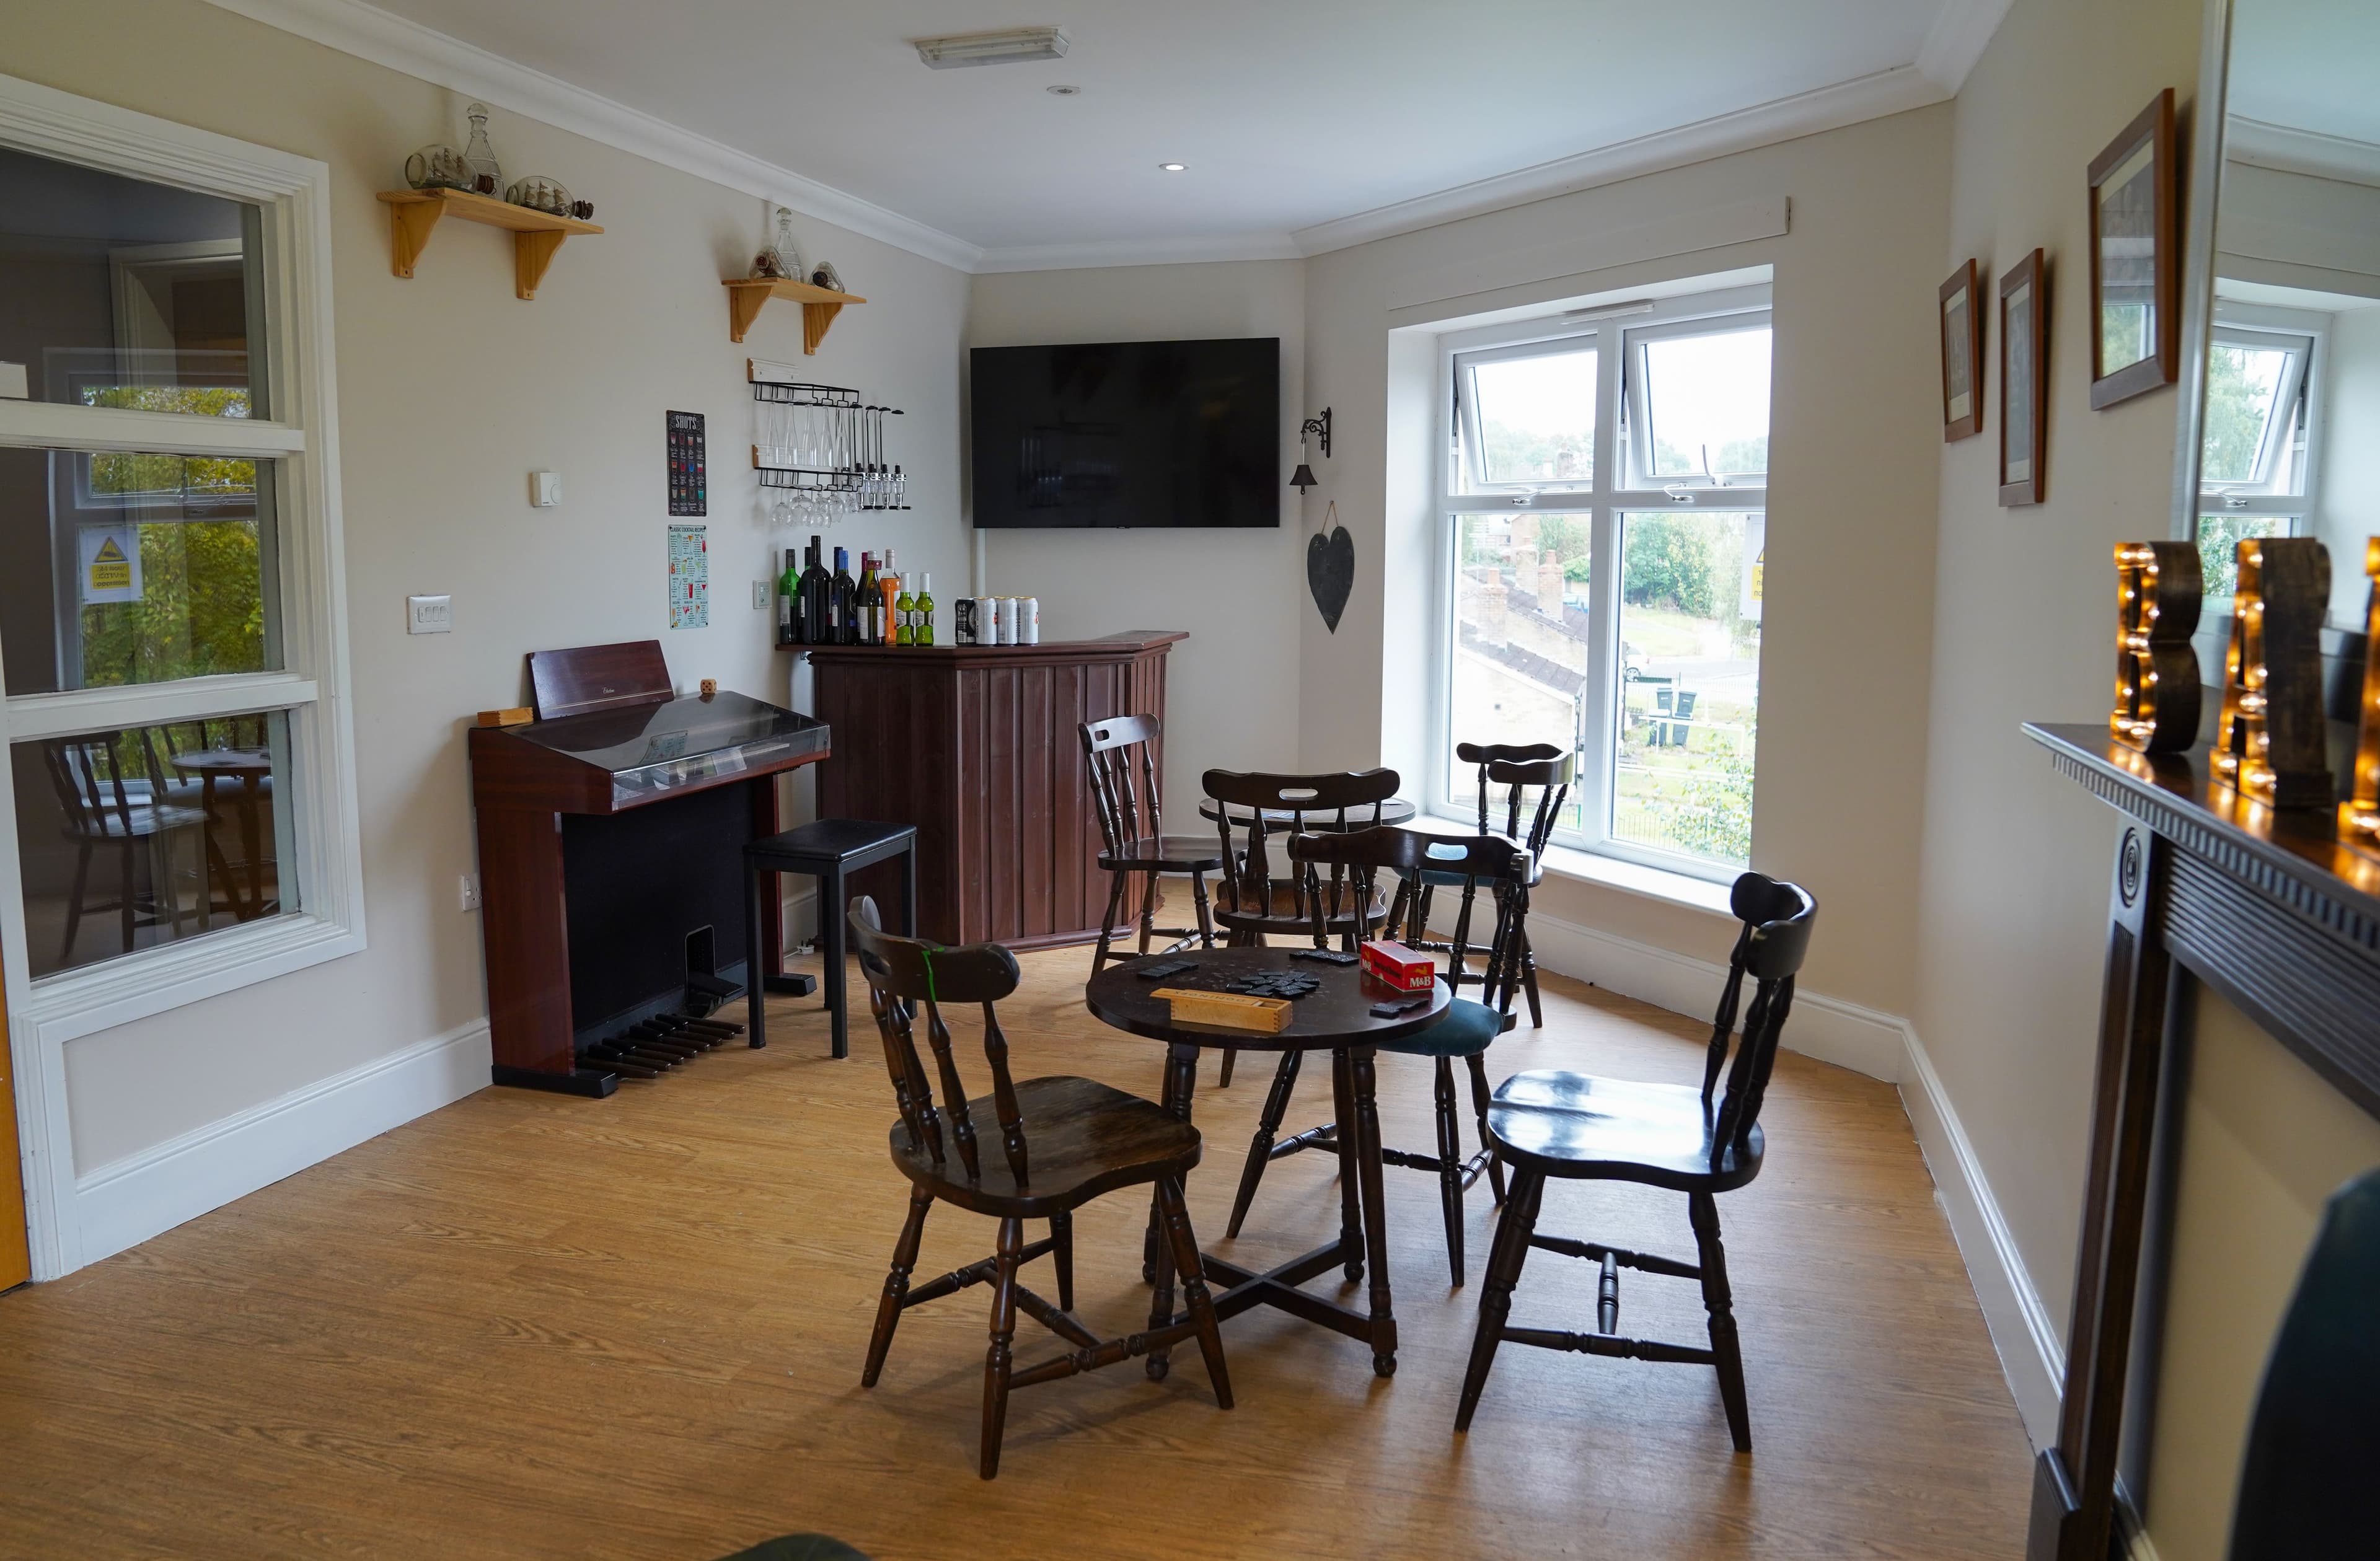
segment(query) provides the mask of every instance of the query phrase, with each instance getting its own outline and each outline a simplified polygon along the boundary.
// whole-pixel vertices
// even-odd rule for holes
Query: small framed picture
[[[1983,311],[1979,300],[1979,266],[1972,260],[1961,265],[1938,289],[1942,364],[1942,407],[1945,442],[1955,442],[1980,432],[1984,423],[1982,395]]]
[[[2178,381],[2180,335],[2175,94],[2168,87],[2090,163],[2091,406],[2101,409]]]
[[[1999,503],[2007,506],[2028,505],[2043,502],[2046,427],[2047,303],[2045,252],[2037,248],[2000,278],[1998,285],[1999,455]]]

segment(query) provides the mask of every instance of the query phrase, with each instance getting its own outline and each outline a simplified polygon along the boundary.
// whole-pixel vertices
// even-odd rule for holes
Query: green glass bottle
[[[929,572],[921,575],[919,587],[915,597],[911,635],[912,643],[917,646],[929,647],[934,644],[933,616],[935,605],[931,591]]]
[[[799,619],[796,603],[798,586],[797,553],[794,548],[786,548],[784,567],[776,583],[776,607],[777,611],[776,641],[780,646],[799,643],[797,629]]]
[[[916,599],[909,589],[907,582],[903,580],[895,602],[896,645],[914,645],[913,625]]]

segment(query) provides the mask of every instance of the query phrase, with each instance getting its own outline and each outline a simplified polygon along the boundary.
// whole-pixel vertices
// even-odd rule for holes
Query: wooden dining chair
[[[1511,923],[1516,957],[1504,962],[1503,975],[1524,989],[1533,1028],[1543,1028],[1542,1008],[1534,953],[1526,931],[1527,897],[1543,875],[1543,855],[1575,776],[1575,756],[1549,744],[1520,745],[1461,744],[1456,757],[1477,768],[1476,828],[1480,833],[1500,832],[1523,844],[1530,858],[1530,871]],[[1456,990],[1481,978],[1468,968],[1471,957],[1485,958],[1488,950],[1432,938],[1427,930],[1438,889],[1460,889],[1468,898],[1477,886],[1443,872],[1427,871],[1389,923],[1404,928],[1407,946],[1451,955],[1448,979]],[[1509,1011],[1510,994],[1482,993],[1488,1005]]]
[[[1411,1037],[1381,1044],[1380,1051],[1434,1059],[1434,1108],[1439,1144],[1433,1156],[1384,1147],[1382,1161],[1438,1175],[1452,1284],[1464,1283],[1463,1194],[1494,1163],[1486,1147],[1485,1115],[1490,1101],[1483,1054],[1509,1022],[1503,1011],[1457,998],[1445,1020]],[[1361,906],[1378,906],[1376,880],[1382,870],[1398,877],[1400,900],[1428,872],[1447,872],[1468,883],[1488,885],[1498,925],[1488,942],[1483,992],[1502,992],[1509,1005],[1512,986],[1502,979],[1500,962],[1511,957],[1510,927],[1528,866],[1527,854],[1502,834],[1448,839],[1392,826],[1341,834],[1305,834],[1289,841],[1290,854],[1311,871],[1326,863],[1349,880],[1352,901]],[[1226,1234],[1237,1236],[1269,1163],[1311,1148],[1337,1148],[1339,1125],[1331,1122],[1276,1143],[1298,1074],[1301,1052],[1284,1051],[1243,1169]],[[1452,1063],[1463,1059],[1470,1074],[1473,1106],[1481,1126],[1481,1149],[1467,1157],[1463,1152]],[[1468,944],[1475,898],[1465,892],[1455,931],[1457,944]],[[1371,936],[1371,926],[1359,910],[1354,942]],[[1318,946],[1325,938],[1318,914],[1312,932]],[[1502,1184],[1490,1177],[1500,1203]]]
[[[1202,840],[1163,836],[1156,750],[1162,726],[1157,716],[1143,714],[1083,723],[1078,728],[1104,849],[1097,864],[1111,875],[1111,890],[1094,957],[1094,975],[1108,962],[1148,954],[1155,935],[1179,940],[1177,948],[1195,937],[1203,948],[1215,946],[1206,876],[1220,871],[1223,863],[1212,844]],[[1160,875],[1189,877],[1196,926],[1190,927],[1156,927],[1154,915]],[[1135,954],[1111,950],[1111,941],[1124,909],[1128,883],[1137,893],[1138,948]]]
[[[1751,1451],[1747,1397],[1715,1196],[1752,1182],[1762,1168],[1766,1141],[1757,1119],[1817,911],[1815,900],[1797,886],[1747,871],[1734,884],[1730,905],[1741,925],[1707,1048],[1702,1086],[1635,1083],[1558,1071],[1523,1072],[1500,1084],[1486,1116],[1488,1143],[1513,1178],[1492,1242],[1479,1318],[1455,1422],[1457,1432],[1468,1430],[1499,1347],[1503,1341],[1609,1357],[1713,1365],[1735,1449]],[[1535,1232],[1548,1179],[1631,1181],[1683,1192],[1699,1252],[1695,1264]],[[1586,1334],[1508,1325],[1512,1296],[1532,1247],[1599,1264],[1597,1330]],[[1707,1316],[1708,1349],[1626,1337],[1618,1334],[1620,1266],[1699,1282]],[[1740,1039],[1734,1030],[1745,978],[1755,986]]]
[[[868,1349],[861,1386],[876,1386],[904,1311],[981,1282],[992,1286],[978,1470],[987,1481],[997,1474],[1008,1398],[1012,1390],[1104,1367],[1196,1337],[1220,1408],[1233,1406],[1218,1324],[1183,1193],[1184,1178],[1201,1157],[1199,1131],[1159,1105],[1088,1079],[1062,1075],[1014,1081],[995,1005],[1018,986],[1019,969],[1010,950],[992,943],[949,950],[884,932],[872,901],[862,897],[848,912],[849,938],[866,976],[900,1116],[891,1131],[892,1162],[911,1183],[909,1210],[896,1244]],[[1073,1316],[1072,1216],[1075,1209],[1108,1192],[1150,1184],[1187,1305],[1187,1319],[1103,1342]],[[911,1288],[927,1214],[938,1201],[999,1220],[995,1255]],[[965,1095],[943,1014],[944,1005],[979,1005],[993,1093],[971,1102]],[[1073,1348],[1021,1371],[1012,1363],[1012,1338],[1020,1308]],[[1022,1265],[1046,1255],[1053,1257],[1058,1300],[1054,1306],[1018,1282]],[[930,1078],[914,1040],[920,1014],[935,1071]],[[978,1115],[989,1118],[999,1142],[990,1149],[978,1144]],[[1050,1236],[1026,1243],[1025,1220],[1049,1219]]]
[[[1273,858],[1274,845],[1309,830],[1339,831],[1375,827],[1402,781],[1396,770],[1384,768],[1297,775],[1208,769],[1201,785],[1211,801],[1224,873],[1212,914],[1227,930],[1230,947],[1261,946],[1269,936],[1305,937],[1313,933],[1318,905],[1324,933],[1339,935],[1352,950],[1356,909],[1348,899],[1342,874],[1335,874],[1326,896],[1316,876]],[[1219,1082],[1228,1087],[1234,1071],[1237,1049],[1224,1048]]]

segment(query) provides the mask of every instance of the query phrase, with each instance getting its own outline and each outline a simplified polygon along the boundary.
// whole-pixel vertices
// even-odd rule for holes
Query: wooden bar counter
[[[1167,652],[1184,632],[1137,629],[1090,640],[1023,646],[807,647],[815,669],[814,713],[837,732],[832,756],[819,768],[819,815],[914,824],[917,829],[919,935],[949,945],[992,939],[1022,949],[1096,938],[1109,889],[1076,727],[1082,722],[1137,712],[1164,716]],[[871,894],[889,906],[896,891],[884,868],[856,876],[851,892]]]

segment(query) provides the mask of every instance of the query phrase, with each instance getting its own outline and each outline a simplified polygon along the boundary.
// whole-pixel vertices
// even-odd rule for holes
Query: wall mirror
[[[2204,375],[2190,466],[2176,487],[2201,545],[2209,604],[2218,611],[2233,588],[2236,542],[2252,537],[2314,536],[2327,543],[2332,565],[2331,627],[2361,633],[2365,614],[2365,540],[2380,528],[2380,93],[2372,90],[2371,63],[2380,59],[2380,6],[2364,0],[2231,0],[2220,122],[2201,127],[2201,156],[2219,149],[2212,210],[2194,218],[2195,345]]]

